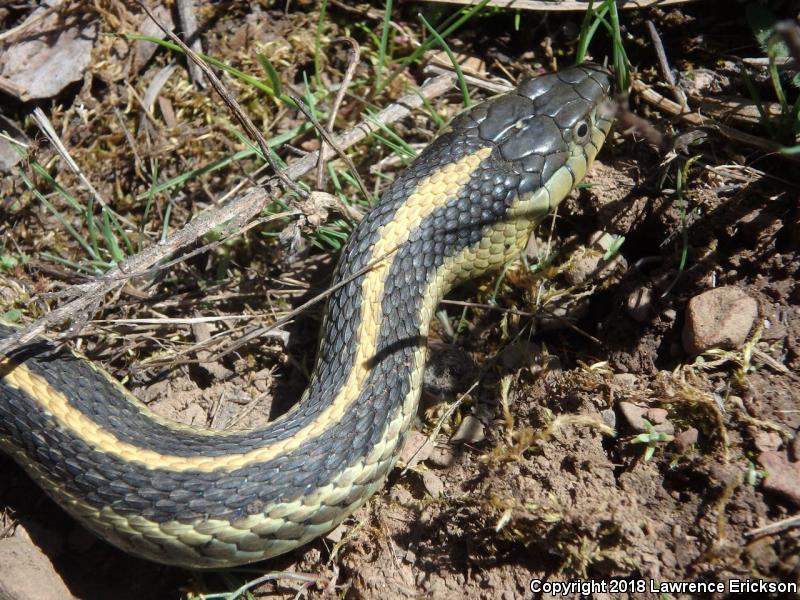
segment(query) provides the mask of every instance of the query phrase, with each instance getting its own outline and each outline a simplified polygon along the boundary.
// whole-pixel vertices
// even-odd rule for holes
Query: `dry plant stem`
[[[749,537],[758,537],[766,535],[772,535],[788,529],[800,526],[800,515],[794,515],[794,516],[786,518],[762,527],[751,529],[744,534]]]
[[[300,98],[290,93],[289,96],[297,105],[300,110],[312,124],[322,137],[325,143],[329,144],[336,153],[345,163],[353,175],[357,182],[361,193],[365,199],[369,199],[369,194],[364,183],[351,159],[336,142],[329,130],[318,121],[310,108],[306,106]],[[342,214],[349,219],[350,212],[345,209]]]
[[[196,14],[196,9],[194,0],[177,0],[178,15],[183,29],[183,34],[187,40],[191,41],[190,47],[195,53],[199,54],[203,53],[202,41],[198,34],[198,28]],[[188,66],[190,77],[197,87],[201,88],[205,87],[203,76],[203,72],[199,65],[192,61],[189,61]]]
[[[230,94],[216,75],[204,61],[176,35],[160,22],[141,0],[137,0],[138,4],[167,36],[182,48],[184,52],[203,72],[209,80],[212,86],[226,104],[250,137],[256,141],[265,159],[270,165],[274,172],[284,185],[302,197],[308,196],[306,192],[295,183],[275,162],[266,141],[250,119],[243,111],[234,97]]]
[[[18,99],[20,102],[27,102],[31,100],[31,98],[27,90],[8,79],[4,77],[0,77],[0,91]]]
[[[791,57],[775,57],[774,62],[778,68],[793,69],[797,69],[800,62]],[[739,59],[743,63],[754,66],[764,67],[770,65],[770,59],[765,57],[750,57]]]
[[[8,38],[12,38],[21,33],[29,27],[60,8],[64,0],[58,0],[50,6],[45,6],[35,10],[34,13],[19,25],[4,32],[0,33],[0,41],[4,40]]]
[[[0,342],[0,353],[6,353],[13,348],[30,341],[50,327],[71,320],[90,317],[85,314],[108,293],[123,286],[128,280],[140,276],[168,256],[192,243],[216,227],[229,223],[228,231],[235,231],[259,213],[280,190],[273,178],[265,182],[268,189],[254,188],[236,197],[224,205],[214,207],[196,216],[187,224],[164,241],[153,245],[132,256],[103,276],[82,284],[74,285],[60,293],[60,297],[72,299],[41,318]],[[436,77],[421,87],[418,93],[408,94],[380,112],[369,121],[362,122],[345,132],[335,140],[337,147],[347,148],[361,141],[380,128],[380,124],[389,124],[407,116],[411,111],[422,106],[424,98],[429,100],[443,94],[452,88],[454,79],[451,75]],[[319,152],[312,152],[287,166],[286,175],[294,179],[298,179],[313,169],[317,162]],[[332,157],[334,151],[327,147],[320,150],[326,159]]]
[[[515,87],[509,84],[497,81],[492,81],[464,73],[463,75],[464,79],[469,85],[497,94],[505,93],[510,91]],[[448,67],[434,64],[429,64],[424,69],[424,73],[429,74],[438,75],[446,73],[454,73],[452,66]]]
[[[589,5],[587,0],[576,1],[572,0],[491,0],[487,5],[509,9],[516,9],[538,11],[585,11]],[[643,8],[656,5],[660,7],[691,2],[697,0],[617,0],[618,9],[632,9]],[[470,5],[477,4],[479,0],[427,0],[431,2]],[[596,7],[600,2],[595,2]]]
[[[656,29],[654,24],[651,20],[647,20],[646,24],[654,46],[664,80],[668,83],[676,100],[681,107],[685,109],[687,106],[686,96],[676,83],[671,70],[669,64],[663,45],[662,41]]]
[[[105,209],[111,210],[109,206],[74,161],[59,137],[45,113],[37,106],[33,111],[31,115],[39,128],[51,143],[56,151],[62,159],[88,190],[92,198]],[[130,227],[136,227],[133,223],[121,216],[114,213],[116,217]]]
[[[360,57],[360,47],[357,41],[349,37],[333,39],[331,43],[342,42],[349,44],[348,59],[347,66],[338,91],[333,103],[327,125],[328,131],[333,131],[337,114],[353,76]],[[323,154],[320,153],[317,165],[316,184],[316,188],[320,190],[323,188],[324,162],[322,158]],[[327,142],[323,141],[322,146]]]
[[[457,306],[468,307],[525,317],[537,317],[537,313],[515,310],[493,305],[454,300],[450,300],[444,299],[439,304],[447,304]],[[542,306],[538,306],[536,311],[540,311],[557,320],[573,331],[585,337],[592,342],[598,345],[603,345],[599,339],[578,327],[565,318],[557,314],[549,308]]]
[[[691,124],[698,126],[708,126],[716,128],[723,135],[731,140],[764,150],[786,160],[796,162],[800,159],[796,156],[782,153],[783,146],[779,144],[763,138],[742,132],[736,129],[712,121],[695,112],[688,112],[675,102],[664,97],[640,80],[633,80],[631,85],[633,90],[645,101],[670,114],[674,115]]]

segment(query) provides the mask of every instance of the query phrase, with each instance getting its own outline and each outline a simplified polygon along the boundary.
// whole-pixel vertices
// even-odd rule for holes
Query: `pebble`
[[[686,318],[682,334],[683,350],[692,355],[698,355],[712,348],[738,349],[744,344],[753,325],[758,316],[758,303],[740,289],[732,286],[725,286],[706,291],[690,300],[686,312]]]
[[[679,432],[675,435],[673,442],[679,452],[683,453],[690,449],[698,440],[698,430],[691,426],[690,428]]]
[[[19,537],[11,537],[0,540],[0,565],[2,565],[2,576],[0,576],[0,600],[66,600],[74,598],[59,575],[55,570],[49,558],[33,544]]]
[[[413,502],[413,497],[410,491],[401,485],[394,485],[389,492],[389,499],[394,502],[402,506],[410,506]],[[333,530],[335,533],[336,529]]]
[[[652,289],[645,287],[640,287],[629,294],[626,303],[626,310],[629,316],[634,320],[641,323],[648,321],[652,313]]]
[[[451,445],[448,443],[446,444],[436,445],[428,458],[428,463],[433,466],[440,468],[448,468],[454,464],[455,460],[455,451]]]
[[[479,443],[485,439],[484,426],[480,420],[472,415],[468,415],[464,419],[456,432],[451,439],[451,443],[459,444],[470,443]]]
[[[439,476],[432,471],[426,471],[422,473],[422,481],[425,488],[432,498],[436,498],[440,497],[444,490],[444,484]]]
[[[647,432],[648,430],[645,419],[653,425],[653,429],[658,432],[670,434],[674,433],[674,426],[666,417],[666,413],[665,409],[641,407],[626,401],[621,401],[618,406],[622,414],[630,426],[635,430],[639,432]],[[657,423],[654,419],[660,419]]]
[[[616,429],[616,414],[613,409],[605,409],[599,412],[604,423],[613,429]]]
[[[597,231],[590,237],[587,251],[570,262],[564,273],[565,278],[570,285],[577,286],[591,279],[602,279],[609,276],[620,265],[624,271],[627,267],[627,262],[619,253],[607,260],[603,259],[605,252],[609,250],[616,241],[617,237],[605,232]]]
[[[635,387],[637,382],[637,376],[633,374],[629,373],[620,373],[613,376],[614,381],[622,387],[631,389]]]
[[[770,491],[782,494],[796,505],[800,507],[800,462],[791,462],[787,460],[785,453],[776,451],[769,451],[760,453],[758,460],[763,469],[767,470],[767,475],[763,482],[764,488]]]
[[[399,460],[408,467],[412,467],[420,462],[425,460],[431,455],[433,448],[433,442],[427,443],[428,437],[422,433],[417,431],[411,431],[408,435],[399,455]]]

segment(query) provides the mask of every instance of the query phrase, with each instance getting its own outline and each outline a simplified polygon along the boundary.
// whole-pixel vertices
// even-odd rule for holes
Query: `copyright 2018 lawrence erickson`
[[[590,596],[600,593],[622,594],[629,593],[701,594],[725,593],[730,594],[764,594],[769,593],[798,594],[798,584],[794,582],[779,582],[760,579],[732,579],[717,581],[660,581],[643,579],[612,579],[608,580],[578,579],[566,581],[547,581],[533,578],[530,582],[530,591],[542,597],[563,598],[574,596]]]

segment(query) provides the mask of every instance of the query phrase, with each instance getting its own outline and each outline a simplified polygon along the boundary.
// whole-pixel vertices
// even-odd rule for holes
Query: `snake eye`
[[[584,143],[589,140],[591,129],[589,123],[585,120],[578,122],[575,126],[573,130],[573,134],[575,142],[580,143]]]

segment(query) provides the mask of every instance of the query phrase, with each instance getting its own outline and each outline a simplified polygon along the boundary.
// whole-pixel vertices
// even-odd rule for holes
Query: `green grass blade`
[[[385,5],[381,34],[378,51],[377,63],[375,69],[375,81],[374,90],[381,90],[381,79],[384,66],[385,66],[387,45],[388,43],[391,17],[393,0],[386,0]]]
[[[435,43],[436,39],[431,37],[427,39],[408,56],[401,60],[398,66],[383,83],[382,88],[376,91],[387,88],[391,83],[408,65],[414,63]],[[461,12],[460,16],[448,25],[446,25],[440,33],[441,38],[445,38],[455,31],[477,14],[488,4],[489,0],[481,0],[480,2]]]
[[[418,16],[421,20],[426,28],[446,53],[452,64],[455,71],[462,94],[464,107],[468,108],[472,103],[468,91],[465,79],[462,71],[455,56],[442,36],[435,30],[421,13],[418,13]]]

